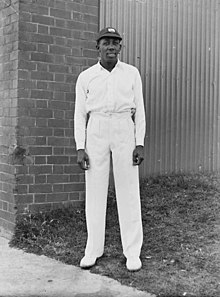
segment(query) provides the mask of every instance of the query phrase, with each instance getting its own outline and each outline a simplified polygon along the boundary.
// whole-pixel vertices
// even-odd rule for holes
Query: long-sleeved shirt
[[[145,129],[145,112],[143,99],[142,84],[141,78],[137,68],[129,64],[120,61],[119,60],[111,72],[110,72],[103,68],[99,62],[86,70],[80,73],[76,83],[76,95],[74,121],[74,133],[77,150],[81,149],[85,149],[86,137],[86,130],[87,114],[93,112],[118,113],[131,110],[135,110],[135,114],[134,118],[135,124],[135,135],[136,145],[144,145]]]

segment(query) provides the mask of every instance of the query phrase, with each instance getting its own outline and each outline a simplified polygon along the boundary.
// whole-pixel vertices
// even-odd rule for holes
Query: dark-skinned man
[[[118,58],[121,48],[122,37],[115,28],[109,27],[100,31],[97,40],[97,49],[99,57],[98,63],[79,74],[76,85],[76,97],[74,121],[74,129],[77,151],[77,161],[81,169],[85,170],[86,182],[86,217],[88,237],[84,256],[80,263],[80,268],[89,268],[95,265],[97,259],[103,255],[104,249],[106,210],[110,165],[110,155],[112,155],[113,169],[120,228],[123,253],[127,260],[125,265],[129,271],[136,271],[142,268],[140,256],[143,239],[139,185],[139,178],[138,167],[144,159],[145,115],[141,77],[136,67],[122,62]]]

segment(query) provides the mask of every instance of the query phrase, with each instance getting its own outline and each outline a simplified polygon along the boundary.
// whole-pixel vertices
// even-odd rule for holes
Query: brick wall
[[[17,110],[16,139],[16,146],[13,151],[13,161],[16,172],[16,184],[14,196],[18,213],[29,211],[50,210],[70,203],[81,204],[84,198],[84,174],[79,170],[76,159],[75,143],[73,137],[73,119],[75,82],[79,72],[97,62],[97,54],[95,48],[95,39],[98,29],[98,0],[19,0],[18,49]]]
[[[17,12],[18,8],[18,1],[13,1],[7,2],[0,1],[0,228],[2,233],[4,229],[11,231],[13,230],[15,215],[14,186],[15,188],[15,169],[13,165],[13,152],[16,145],[16,126],[17,120],[16,116],[17,112],[17,73],[18,57],[17,53],[18,45],[18,16]]]

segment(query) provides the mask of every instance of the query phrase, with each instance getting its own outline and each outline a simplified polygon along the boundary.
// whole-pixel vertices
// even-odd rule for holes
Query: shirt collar
[[[121,62],[118,58],[118,60],[114,68],[119,67],[123,64]],[[106,70],[100,63],[100,62],[99,60],[97,64],[100,70]]]

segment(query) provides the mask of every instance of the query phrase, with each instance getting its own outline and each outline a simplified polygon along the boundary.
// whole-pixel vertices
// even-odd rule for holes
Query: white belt
[[[128,111],[114,112],[90,112],[89,115],[90,116],[106,117],[111,118],[111,117],[118,118],[125,118],[132,117],[132,111],[130,110],[126,110]]]

